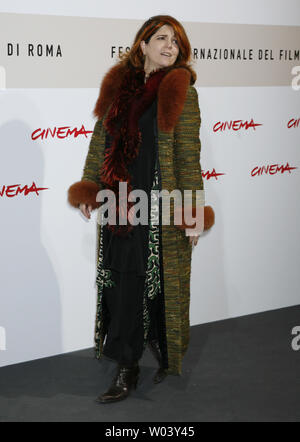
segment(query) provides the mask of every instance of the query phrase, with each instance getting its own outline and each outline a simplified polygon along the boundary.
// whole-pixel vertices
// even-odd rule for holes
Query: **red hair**
[[[149,18],[140,28],[137,33],[130,51],[119,56],[120,64],[125,68],[133,67],[140,69],[144,67],[144,56],[139,43],[144,40],[147,44],[151,38],[162,26],[167,25],[171,26],[174,30],[175,38],[177,39],[179,50],[178,57],[172,67],[185,67],[191,72],[191,83],[194,84],[196,80],[197,76],[191,65],[191,45],[184,29],[181,23],[171,16],[167,15],[158,15]]]

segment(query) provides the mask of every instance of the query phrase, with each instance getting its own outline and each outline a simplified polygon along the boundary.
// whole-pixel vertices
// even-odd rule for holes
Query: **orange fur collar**
[[[158,129],[165,132],[171,132],[174,128],[183,109],[184,103],[189,85],[193,83],[191,73],[186,67],[173,67],[165,76],[161,82],[158,90],[157,99],[157,117]],[[101,119],[105,114],[115,97],[125,72],[124,68],[119,63],[110,68],[101,82],[100,91],[93,113],[96,118]]]

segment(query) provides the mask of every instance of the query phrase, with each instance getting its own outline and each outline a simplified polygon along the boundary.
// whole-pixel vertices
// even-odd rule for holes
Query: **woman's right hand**
[[[82,213],[86,218],[90,219],[91,217],[92,206],[91,205],[83,204],[83,203],[79,205],[79,208]]]

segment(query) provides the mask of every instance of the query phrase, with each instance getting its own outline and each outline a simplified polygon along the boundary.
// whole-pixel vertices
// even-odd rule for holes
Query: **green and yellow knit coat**
[[[184,190],[203,190],[203,182],[200,161],[201,143],[199,137],[199,132],[201,121],[197,92],[194,86],[191,73],[188,69],[181,67],[174,67],[164,77],[159,86],[157,97],[158,154],[161,177],[161,188],[171,192],[175,189]],[[185,233],[185,225],[174,225],[162,225],[162,257],[163,279],[165,306],[165,319],[168,361],[168,374],[177,375],[182,374],[182,359],[188,347],[190,322],[189,321],[190,293],[191,259],[192,248]],[[81,202],[90,205],[94,209],[100,206],[96,201],[96,195],[102,187],[99,173],[104,157],[106,131],[102,124],[120,85],[124,74],[124,69],[120,64],[116,64],[107,72],[102,81],[99,96],[93,113],[97,118],[90,143],[81,181],[73,184],[68,190],[68,201],[73,207],[78,207]],[[214,210],[209,206],[205,206],[204,215],[204,230],[208,229],[214,224]],[[97,328],[98,332],[96,350],[96,357],[101,359],[104,337],[104,329],[98,323]],[[98,227],[98,251],[99,249],[101,229]],[[171,198],[171,221],[173,205]],[[193,208],[195,204],[194,192],[193,191]]]

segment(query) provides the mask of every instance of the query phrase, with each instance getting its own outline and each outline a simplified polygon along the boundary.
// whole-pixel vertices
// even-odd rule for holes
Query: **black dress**
[[[140,359],[147,341],[151,339],[157,339],[161,342],[165,341],[164,307],[161,279],[162,274],[161,261],[161,230],[156,220],[155,226],[151,221],[159,219],[159,200],[151,191],[151,189],[159,189],[157,144],[155,140],[155,130],[157,103],[157,98],[139,119],[139,126],[142,136],[142,140],[137,158],[129,165],[128,169],[131,175],[133,189],[143,189],[148,195],[148,225],[139,224],[134,226],[132,232],[126,237],[115,236],[105,225],[101,226],[102,232],[102,239],[100,247],[98,275],[97,280],[103,282],[103,304],[108,317],[106,338],[104,343],[103,354],[121,364],[129,365]],[[110,146],[111,138],[107,134],[106,147]]]

